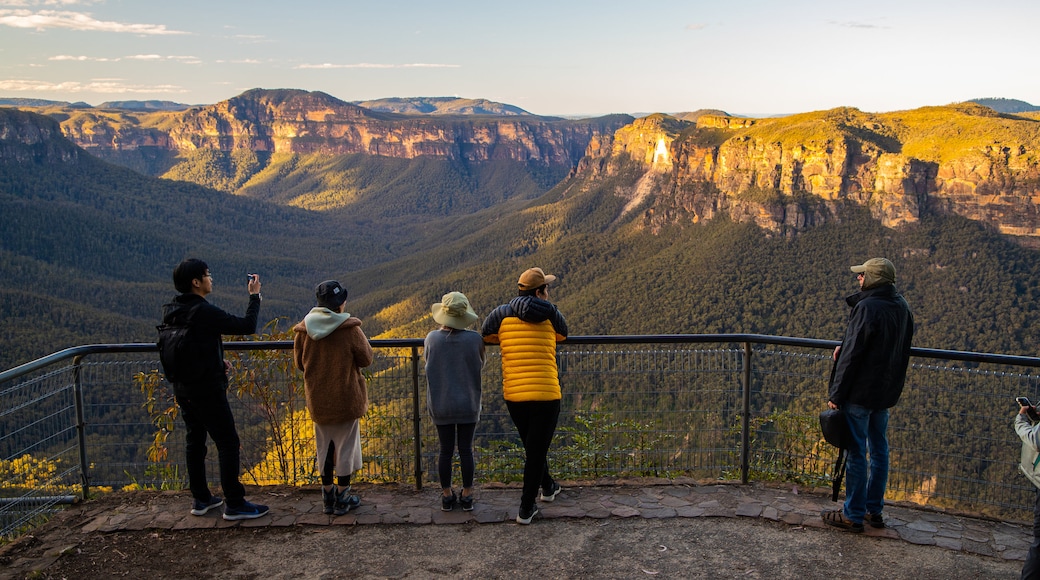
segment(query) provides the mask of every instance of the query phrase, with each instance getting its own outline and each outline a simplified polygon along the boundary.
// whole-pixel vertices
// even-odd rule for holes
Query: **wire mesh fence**
[[[560,422],[549,458],[554,477],[565,480],[587,480],[615,476],[689,476],[707,479],[784,481],[811,487],[828,486],[836,451],[823,441],[816,417],[825,406],[832,342],[804,340],[806,347],[760,341],[753,346],[724,335],[693,344],[647,337],[598,337],[583,344],[580,337],[559,347],[559,369],[564,392]],[[169,385],[162,379],[154,347],[138,345],[43,367],[0,384],[0,533],[6,537],[30,528],[59,506],[85,494],[136,487],[185,488],[183,430]],[[1040,379],[1032,369],[1038,360],[1025,358],[1020,366],[984,362],[930,359],[914,357],[902,400],[892,411],[889,429],[891,460],[888,498],[1018,520],[1026,519],[1033,502],[1033,487],[1016,471],[1020,443],[1012,427],[1016,394],[1038,399]],[[291,343],[229,343],[229,395],[242,443],[243,483],[256,485],[318,483],[313,430],[305,405],[302,378],[291,366]],[[438,438],[426,411],[421,340],[375,341],[376,361],[366,372],[370,405],[362,424],[364,467],[354,478],[370,481],[436,485]],[[489,349],[483,379],[482,413],[475,440],[478,482],[521,480],[524,453],[501,396],[501,368],[497,349]],[[210,447],[208,471],[216,484],[216,450]]]

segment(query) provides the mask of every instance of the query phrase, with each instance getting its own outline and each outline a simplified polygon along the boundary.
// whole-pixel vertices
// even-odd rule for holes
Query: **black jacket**
[[[175,385],[175,391],[180,387],[207,387],[216,385],[227,386],[227,377],[224,364],[224,353],[222,343],[222,335],[248,335],[256,332],[260,303],[260,295],[251,295],[245,317],[238,317],[228,313],[206,301],[203,297],[193,293],[177,295],[171,302],[163,305],[163,323],[168,324],[183,324],[190,314],[191,335],[201,343],[199,351],[205,353],[205,377],[196,385]]]
[[[884,284],[877,287],[861,291],[845,299],[852,308],[848,325],[838,357],[834,364],[828,395],[829,400],[840,407],[853,404],[872,409],[886,409],[895,405],[901,396],[909,360],[914,327],[913,317],[909,306],[892,284]]]
[[[513,297],[509,303],[501,305],[491,312],[484,321],[481,327],[481,335],[486,337],[491,336],[496,338],[502,322],[506,317],[514,316],[526,322],[539,323],[546,320],[550,321],[556,333],[563,338],[568,337],[568,327],[565,319],[556,306],[550,302],[530,295]]]

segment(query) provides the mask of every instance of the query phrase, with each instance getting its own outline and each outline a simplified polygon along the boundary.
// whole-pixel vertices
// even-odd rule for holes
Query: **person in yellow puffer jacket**
[[[556,343],[565,340],[568,334],[566,321],[555,305],[549,301],[549,287],[557,278],[552,275],[546,275],[541,268],[529,268],[518,279],[518,296],[491,311],[480,330],[485,342],[500,345],[503,377],[503,393],[507,408],[525,449],[525,462],[521,502],[516,522],[528,525],[539,512],[535,501],[552,502],[560,492],[560,486],[551,476],[547,461],[547,454],[553,438],[560,412],[561,391],[556,360]]]

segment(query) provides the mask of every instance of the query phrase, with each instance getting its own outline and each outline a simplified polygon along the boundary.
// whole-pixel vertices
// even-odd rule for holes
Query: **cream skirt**
[[[319,473],[325,464],[329,449],[330,441],[335,445],[336,461],[335,475],[340,476],[351,475],[362,467],[362,451],[360,438],[359,419],[347,423],[335,425],[315,425],[315,433],[317,453],[317,465]]]

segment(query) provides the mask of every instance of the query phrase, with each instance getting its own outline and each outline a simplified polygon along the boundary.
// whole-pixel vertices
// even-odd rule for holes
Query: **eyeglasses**
[[[855,275],[857,278],[862,277],[865,275],[864,273],[860,272],[859,273],[855,273]]]

